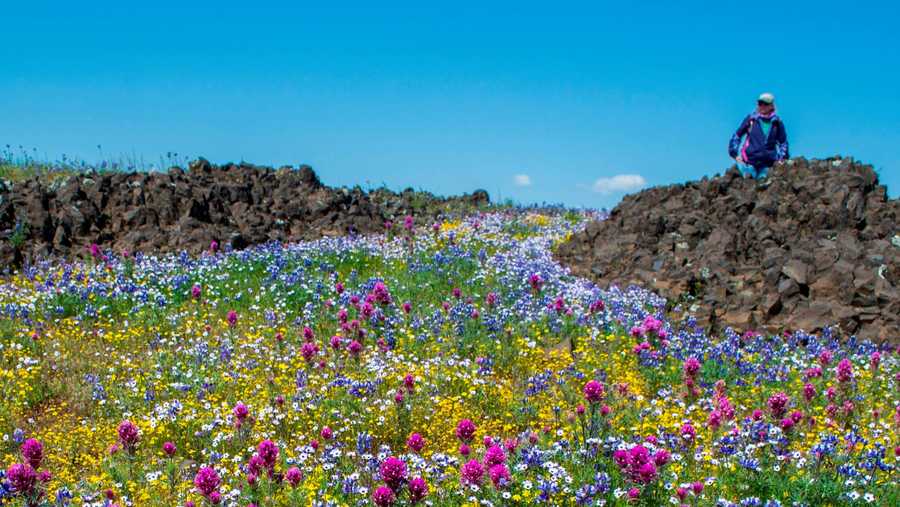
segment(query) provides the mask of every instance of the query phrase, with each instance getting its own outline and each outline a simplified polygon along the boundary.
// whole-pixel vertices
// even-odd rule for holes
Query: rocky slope
[[[247,164],[215,166],[200,158],[187,169],[173,168],[166,173],[102,173],[74,176],[60,182],[50,183],[36,177],[19,183],[0,182],[0,262],[6,266],[15,266],[39,256],[85,256],[91,243],[118,251],[169,252],[182,250],[194,253],[207,249],[212,241],[238,248],[273,240],[290,241],[351,232],[369,233],[383,230],[385,221],[401,219],[407,214],[415,215],[419,224],[428,223],[438,215],[461,209],[473,209],[489,204],[488,194],[483,191],[447,199],[409,190],[399,193],[382,190],[367,193],[359,189],[333,188],[323,185],[310,167],[274,169]]]
[[[839,325],[842,331],[877,340],[900,341],[900,237],[897,228],[900,211],[899,200],[889,200],[872,167],[849,159],[807,160],[800,158],[779,165],[772,170],[767,188],[741,176],[734,168],[721,176],[683,184],[653,188],[625,197],[606,221],[593,223],[558,249],[558,258],[575,272],[604,284],[640,284],[654,289],[673,300],[673,306],[695,310],[701,322],[717,329],[729,324],[737,329],[776,332],[794,329],[814,331],[828,325]]]

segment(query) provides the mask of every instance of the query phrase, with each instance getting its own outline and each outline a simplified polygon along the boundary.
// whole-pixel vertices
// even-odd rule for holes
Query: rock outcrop
[[[848,159],[806,160],[799,157],[773,167],[766,185],[744,177],[734,168],[720,176],[690,183],[653,188],[625,197],[605,221],[593,223],[558,249],[558,259],[577,273],[603,284],[640,284],[671,298],[674,307],[693,310],[701,323],[717,329],[727,325],[737,329],[773,332],[797,329],[813,331],[835,324],[845,333],[878,340],[900,341],[900,237],[896,226],[900,217],[900,201],[889,199],[873,168]]]
[[[237,249],[273,240],[292,241],[350,233],[369,233],[383,231],[385,222],[413,214],[420,225],[452,210],[473,209],[489,204],[488,193],[480,191],[458,197],[442,198],[409,189],[399,193],[381,189],[368,193],[360,189],[334,188],[323,185],[310,167],[272,169],[245,164],[214,165],[200,158],[185,170],[175,167],[166,172],[86,173],[55,182],[36,177],[18,183],[0,182],[0,261],[9,268],[41,256],[85,256],[91,243],[117,251],[168,252],[187,251],[194,254],[208,248],[212,241]]]

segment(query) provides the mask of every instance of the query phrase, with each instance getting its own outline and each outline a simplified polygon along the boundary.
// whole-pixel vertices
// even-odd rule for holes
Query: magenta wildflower
[[[695,439],[696,435],[696,431],[694,427],[693,427],[691,423],[684,423],[681,428],[681,434],[684,439],[691,441]]]
[[[388,507],[394,504],[396,497],[394,491],[390,488],[386,486],[380,486],[374,490],[372,497],[375,504],[380,507]]]
[[[565,305],[564,300],[562,296],[558,296],[554,301],[552,304],[552,309],[558,313],[562,313],[565,308]]]
[[[595,404],[601,402],[605,394],[603,386],[601,383],[595,380],[589,380],[584,386],[583,391],[585,399],[591,404]]]
[[[476,427],[474,423],[469,419],[462,419],[458,424],[456,428],[456,437],[465,442],[470,442],[475,435]]]
[[[140,439],[140,435],[138,427],[135,424],[128,420],[124,420],[118,426],[117,431],[119,439],[127,451],[132,452]]]
[[[496,489],[500,489],[511,482],[511,475],[506,465],[502,463],[499,463],[489,467],[489,476]]]
[[[878,351],[874,351],[870,356],[870,363],[873,369],[877,369],[879,367],[881,359],[881,353]]]
[[[426,442],[424,438],[418,433],[412,433],[407,440],[406,444],[412,452],[419,453],[424,447]]]
[[[816,390],[814,385],[810,383],[805,383],[803,390],[804,397],[807,402],[812,400],[816,395]]]
[[[236,324],[238,319],[238,315],[236,311],[234,310],[229,310],[226,317],[229,327],[234,327]]]
[[[171,457],[176,453],[177,449],[175,444],[169,441],[168,441],[163,444],[162,449],[165,455],[169,457]]]
[[[388,289],[386,285],[381,281],[377,281],[373,287],[371,295],[372,302],[374,302],[383,305],[390,305],[392,302],[392,298]]]
[[[848,382],[853,379],[853,368],[852,364],[849,360],[845,358],[840,361],[837,367],[837,377],[838,381],[843,383]]]
[[[653,456],[653,460],[656,465],[661,467],[666,464],[670,461],[671,455],[667,450],[663,449],[657,451]]]
[[[420,477],[411,479],[408,485],[409,494],[411,502],[416,503],[424,499],[428,494],[429,490],[426,481]]]
[[[685,362],[683,367],[685,375],[690,378],[694,378],[699,371],[701,365],[699,360],[694,357],[689,357]]]
[[[301,470],[297,467],[293,466],[285,473],[285,478],[292,487],[297,487],[302,479],[302,474]]]
[[[480,485],[484,472],[484,468],[480,462],[476,459],[472,459],[464,464],[461,469],[461,473],[460,473],[463,483],[476,485]]]
[[[320,436],[325,440],[330,440],[333,436],[333,431],[330,427],[326,426],[322,428],[320,432]]]
[[[6,473],[6,477],[12,485],[13,489],[24,496],[30,496],[35,488],[38,478],[36,472],[30,465],[18,463],[9,467]]]
[[[27,463],[34,469],[40,468],[40,465],[43,458],[43,446],[41,442],[33,438],[29,438],[21,445],[21,452]]]
[[[540,275],[536,273],[530,275],[528,281],[531,287],[534,292],[539,292],[543,284],[543,281]]]
[[[235,421],[235,427],[241,427],[249,415],[249,410],[247,406],[242,402],[238,402],[235,406],[232,411]]]
[[[221,480],[214,468],[207,466],[200,469],[195,476],[194,481],[194,485],[199,492],[205,497],[209,498],[218,488],[221,483]]]
[[[618,449],[613,452],[613,460],[620,468],[624,468],[628,465],[629,461],[629,456],[627,451],[623,449]]]
[[[191,295],[193,299],[200,299],[202,293],[202,289],[200,285],[194,284],[191,290]]]
[[[651,462],[648,462],[641,465],[637,472],[636,478],[638,482],[645,484],[651,483],[656,479],[657,475],[657,470],[655,465]]]
[[[662,466],[667,463],[670,455],[667,451],[661,450],[652,456],[648,449],[641,445],[637,445],[626,451],[621,449],[615,452],[613,458],[624,474],[633,482],[640,484],[648,484],[652,482],[657,478],[658,474],[657,466]]]
[[[277,461],[279,454],[279,450],[276,444],[270,440],[267,439],[262,441],[258,444],[257,451],[258,454],[262,460],[264,466],[269,470],[273,469]]]
[[[773,416],[777,418],[783,416],[786,412],[789,401],[789,397],[783,392],[778,392],[769,397],[768,404],[769,408]]]
[[[312,361],[319,351],[319,348],[317,344],[309,342],[307,342],[302,345],[301,349],[301,353],[304,359],[308,362]]]
[[[707,423],[711,428],[716,429],[721,425],[722,415],[718,410],[714,410],[708,415]]]
[[[492,445],[486,450],[484,457],[484,466],[490,467],[497,464],[501,464],[506,462],[506,455],[502,449],[497,445]]]
[[[407,477],[407,468],[405,462],[393,456],[391,456],[381,463],[379,470],[382,479],[390,488],[396,492],[405,484]]]

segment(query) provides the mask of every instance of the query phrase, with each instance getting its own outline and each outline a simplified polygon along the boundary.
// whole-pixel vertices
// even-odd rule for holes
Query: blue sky
[[[874,164],[894,197],[900,188],[900,9],[895,2],[728,2],[454,3],[406,2],[375,6],[376,1],[325,8],[302,2],[258,2],[154,2],[151,6],[133,7],[130,2],[11,2],[3,7],[0,40],[0,145],[26,146],[51,159],[66,155],[92,160],[105,156],[135,155],[154,162],[165,152],[204,156],[215,162],[245,160],[272,165],[310,163],[328,184],[411,186],[447,195],[484,187],[493,197],[597,207],[613,205],[627,188],[686,181],[727,168],[726,140],[762,90],[775,93],[795,156],[822,157],[841,153]]]

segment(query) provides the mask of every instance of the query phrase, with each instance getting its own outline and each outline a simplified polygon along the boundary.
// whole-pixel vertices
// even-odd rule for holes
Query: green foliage
[[[14,248],[21,249],[28,237],[30,230],[28,223],[24,221],[17,221],[16,225],[9,239],[10,242]]]

